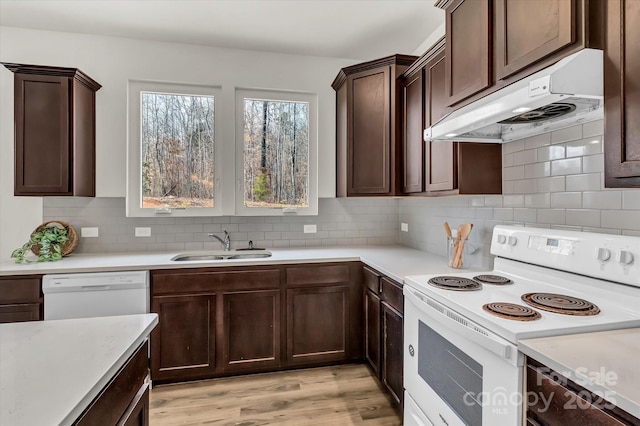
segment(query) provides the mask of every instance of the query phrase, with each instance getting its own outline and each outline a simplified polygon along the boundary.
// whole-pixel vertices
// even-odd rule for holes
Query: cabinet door
[[[606,5],[607,28],[604,65],[605,131],[605,188],[625,187],[640,187],[640,114],[640,43],[640,3],[636,0],[607,0]]]
[[[15,86],[15,178],[14,195],[70,195],[70,141],[69,128],[70,122],[69,89],[69,78],[49,75],[16,74],[14,82]]]
[[[495,0],[495,38],[496,60],[496,79],[502,79],[513,74],[564,47],[574,43],[576,30],[576,19],[575,0],[537,0],[533,1],[513,0]]]
[[[381,378],[382,382],[388,390],[393,398],[397,403],[401,403],[403,392],[403,316],[387,303],[383,301],[381,305],[382,333],[382,346],[383,352],[382,357]]]
[[[160,296],[152,298],[151,311],[157,313],[159,317],[159,325],[151,332],[151,372],[153,380],[177,379],[198,377],[213,373],[215,368],[215,295],[186,295],[184,296]]]
[[[236,371],[243,371],[270,367],[275,368],[280,365],[280,290],[260,290],[232,293],[224,293],[222,297],[224,301],[223,313],[224,365],[225,372]]]
[[[425,191],[436,191],[451,190],[455,188],[454,169],[454,142],[425,142]],[[445,86],[446,74],[445,53],[444,49],[425,65],[425,124],[431,126],[438,122],[445,113],[447,105],[447,98]]]
[[[403,161],[404,165],[403,170],[403,193],[416,193],[424,191],[424,160],[424,152],[423,131],[424,127],[423,100],[424,93],[422,71],[420,71],[404,85],[403,90]]]
[[[347,359],[347,335],[350,323],[349,300],[349,285],[345,285],[305,288],[295,288],[287,290],[287,352],[289,364],[307,364],[343,360]]]
[[[455,0],[446,10],[446,85],[447,105],[452,105],[486,88],[491,85],[491,30],[491,0]]]
[[[123,416],[116,425],[119,426],[149,426],[149,405],[150,401],[149,392],[150,385],[146,383],[139,389],[138,393]]]
[[[391,171],[390,112],[390,68],[385,66],[351,75],[347,83],[349,90],[347,95],[348,111],[348,195],[364,195],[387,194],[391,192],[390,175]]]
[[[380,329],[381,325],[380,318],[380,299],[377,294],[367,290],[365,293],[364,308],[365,340],[365,359],[376,374],[380,377],[380,363],[381,359],[380,354]]]

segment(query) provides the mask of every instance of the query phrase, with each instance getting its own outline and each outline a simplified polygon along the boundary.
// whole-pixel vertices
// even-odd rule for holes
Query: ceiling
[[[434,7],[432,0],[225,0],[37,0],[0,0],[0,25],[36,29],[127,37],[159,41],[188,43],[230,48],[366,60],[398,53],[412,54],[444,21],[443,11]]]

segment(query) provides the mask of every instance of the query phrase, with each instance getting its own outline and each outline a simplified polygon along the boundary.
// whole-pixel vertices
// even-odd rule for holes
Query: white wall
[[[214,48],[202,46],[147,41],[110,37],[0,27],[0,61],[55,66],[77,67],[104,86],[97,92],[96,169],[96,197],[124,197],[126,173],[126,134],[127,80],[133,79],[216,85],[222,86],[222,103],[228,107],[219,112],[218,119],[234,120],[233,104],[235,87],[305,91],[318,94],[319,197],[335,197],[335,94],[330,85],[340,68],[359,62],[342,59],[299,56]],[[0,72],[0,258],[7,258],[11,250],[22,244],[36,226],[42,222],[42,199],[35,197],[13,197],[13,74],[2,66]],[[234,126],[227,126],[220,139],[233,156]],[[223,173],[223,182],[234,182],[233,169],[227,168]],[[233,184],[224,186],[223,195],[233,193]]]

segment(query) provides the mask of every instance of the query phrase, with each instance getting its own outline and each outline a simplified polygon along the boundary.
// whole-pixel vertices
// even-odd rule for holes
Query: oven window
[[[481,365],[422,322],[419,322],[419,333],[418,342],[419,348],[418,373],[422,378],[468,426],[482,426],[482,408],[476,396],[481,395],[482,389],[482,376],[483,370]]]

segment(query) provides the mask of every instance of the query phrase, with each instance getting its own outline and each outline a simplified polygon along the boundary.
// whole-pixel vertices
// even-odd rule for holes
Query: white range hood
[[[437,141],[506,142],[603,118],[603,51],[594,49],[583,49],[551,66],[463,107],[444,117],[437,123],[424,131],[424,141]]]

